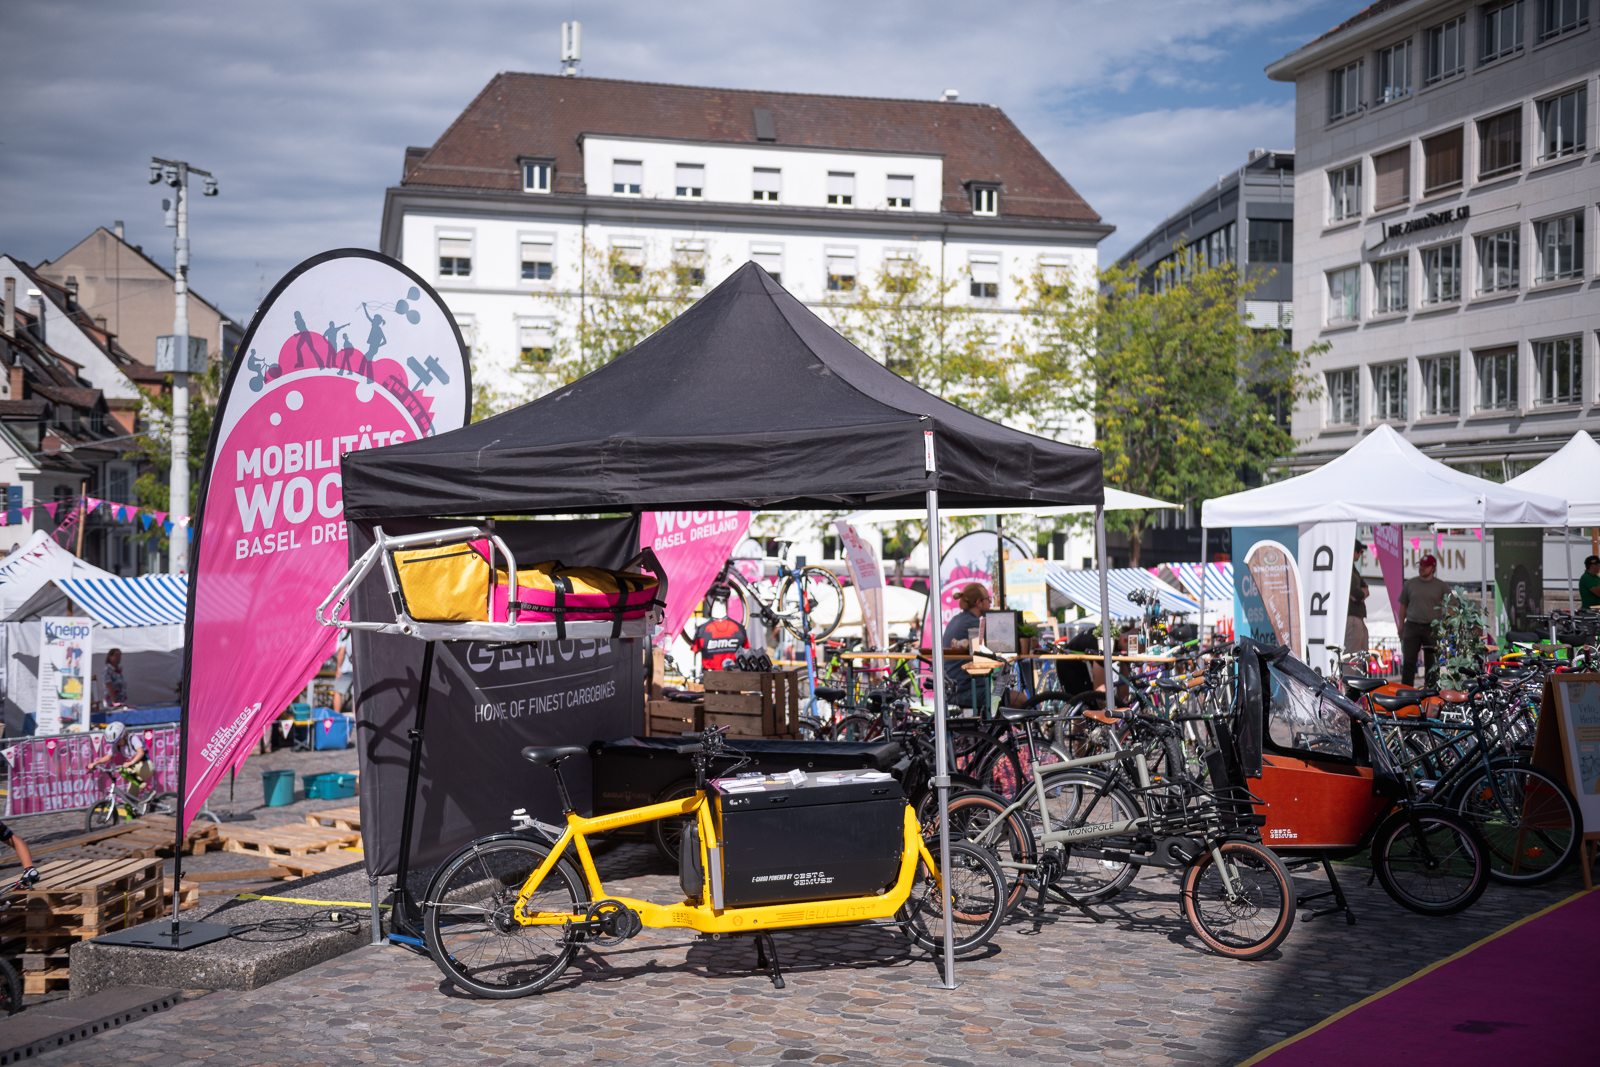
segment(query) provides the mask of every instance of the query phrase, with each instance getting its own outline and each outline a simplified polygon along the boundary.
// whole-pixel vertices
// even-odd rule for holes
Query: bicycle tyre
[[[1233,900],[1227,897],[1222,875],[1210,850],[1185,869],[1181,894],[1183,914],[1193,930],[1212,951],[1232,959],[1255,960],[1274,950],[1288,935],[1294,924],[1297,898],[1290,875],[1277,856],[1265,846],[1249,840],[1236,838],[1223,841],[1216,850],[1231,867],[1231,874],[1242,890]]]
[[[1116,780],[1093,770],[1080,769],[1058,772],[1043,778],[1044,798],[1049,813],[1051,831],[1076,829],[1089,824],[1132,820],[1143,814],[1137,799]],[[1069,854],[1065,868],[1052,884],[1084,903],[1103,902],[1116,896],[1134,880],[1138,872],[1133,864]],[[1033,837],[1036,854],[1042,847],[1043,820],[1039,810],[1040,795],[1035,790],[1019,812]],[[1117,839],[1087,844],[1110,844]]]
[[[858,714],[846,715],[831,725],[830,740],[855,742],[877,740],[882,734],[881,723],[874,717]]]
[[[977,781],[981,788],[1009,800],[1015,799],[1029,781],[1024,775],[1018,753],[1010,744],[997,741],[990,734],[977,729],[950,729],[949,734],[949,755],[952,771],[959,771]]]
[[[835,630],[843,616],[844,604],[844,590],[837,577],[821,566],[808,566],[786,576],[779,585],[776,602],[779,609],[781,622],[796,638],[822,640]],[[806,585],[808,594],[814,605],[809,613],[810,629],[809,635],[800,624],[801,614],[798,593],[801,578]]]
[[[951,869],[945,883],[950,887],[956,953],[968,952],[983,946],[994,936],[1006,915],[1006,892],[1004,875],[996,859],[986,850],[964,841],[950,840]],[[916,945],[937,954],[944,952],[943,914],[938,887],[926,863],[919,857],[910,896],[896,915],[906,936]],[[937,839],[927,843],[929,854],[938,855]]]
[[[1577,856],[1583,839],[1582,815],[1577,802],[1565,784],[1544,771],[1524,763],[1501,760],[1466,778],[1452,792],[1447,806],[1468,820],[1488,844],[1489,878],[1510,885],[1538,885],[1558,877]],[[1514,810],[1503,811],[1488,777],[1492,773],[1499,781],[1500,795],[1505,796]]]
[[[1006,907],[1008,912],[1020,901],[1026,889],[1025,870],[1016,865],[1032,866],[1036,863],[1032,835],[1016,811],[1006,817],[1007,802],[997,795],[981,790],[967,790],[952,796],[949,802],[951,837],[978,845],[994,855],[1008,884]],[[938,833],[938,817],[934,812],[932,834]]]
[[[579,945],[559,926],[521,926],[511,917],[521,886],[550,853],[549,847],[515,835],[503,835],[470,843],[445,862],[430,883],[423,906],[424,935],[430,955],[445,977],[460,989],[492,1000],[528,996],[545,988],[567,969]],[[564,859],[556,861],[530,902],[539,910],[577,911],[575,906],[589,895],[577,871]]]
[[[104,799],[97,802],[88,809],[85,824],[87,832],[93,832],[115,826],[120,819],[120,815],[115,801],[108,799]]]
[[[1370,852],[1377,881],[1398,904],[1421,915],[1438,916],[1453,914],[1473,905],[1483,894],[1489,881],[1488,850],[1468,819],[1445,808],[1429,805],[1415,809],[1433,863],[1420,856],[1422,844],[1413,830],[1408,812],[1402,809],[1388,816],[1376,831]]]
[[[694,816],[685,815],[669,817],[651,822],[649,831],[652,842],[663,858],[675,869],[679,865],[681,837]],[[692,778],[673,783],[665,788],[651,803],[656,803],[687,798],[698,791],[696,781]]]
[[[15,968],[9,960],[0,958],[0,1011],[6,1016],[16,1015],[22,1008],[23,989],[21,980]]]
[[[140,804],[139,814],[177,815],[180,809],[179,796],[175,791],[164,791],[153,795],[146,801]]]

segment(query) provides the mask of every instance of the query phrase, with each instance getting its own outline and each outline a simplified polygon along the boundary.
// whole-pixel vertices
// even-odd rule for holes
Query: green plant
[[[1452,590],[1443,597],[1440,617],[1432,623],[1432,633],[1438,659],[1438,685],[1442,688],[1460,689],[1478,674],[1485,630],[1483,613],[1475,602]]]
[[[1021,622],[1017,628],[1017,636],[1020,638],[1034,638],[1038,636],[1040,631],[1038,626],[1027,622]]]

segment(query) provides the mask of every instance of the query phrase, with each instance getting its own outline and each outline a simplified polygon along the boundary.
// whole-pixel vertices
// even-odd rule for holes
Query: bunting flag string
[[[143,530],[149,530],[153,524],[159,523],[168,535],[175,524],[169,517],[169,512],[109,501],[87,496],[79,496],[35,504],[12,510],[24,523],[31,522],[36,510],[43,509],[52,519],[60,522],[56,533],[79,517],[85,517],[103,506],[112,520],[119,522],[140,523]],[[7,524],[8,512],[0,508],[0,525]],[[191,520],[186,517],[179,524],[188,527]],[[68,509],[64,515],[61,511],[62,507]]]

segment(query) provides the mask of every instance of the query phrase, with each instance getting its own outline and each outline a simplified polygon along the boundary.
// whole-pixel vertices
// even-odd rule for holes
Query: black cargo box
[[[589,746],[593,764],[592,814],[603,814],[654,803],[670,785],[695,778],[691,756],[677,754],[676,747],[697,740],[692,737],[634,737],[613,741],[596,741]],[[847,742],[731,739],[728,746],[751,756],[753,761],[740,768],[741,772],[827,771],[862,769],[888,771],[900,758],[899,746],[892,742]],[[732,768],[733,760],[715,760],[709,774],[712,778]]]
[[[869,896],[892,885],[897,879],[903,855],[905,798],[898,782],[883,776],[867,781],[830,781],[842,772],[811,772],[802,785],[786,778],[763,784],[759,790],[744,791],[724,780],[713,784],[712,791],[721,814],[723,905],[737,907]]]

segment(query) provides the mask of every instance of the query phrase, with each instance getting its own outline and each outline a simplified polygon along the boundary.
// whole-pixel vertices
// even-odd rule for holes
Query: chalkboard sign
[[[1581,857],[1586,888],[1592,886],[1590,870],[1595,852],[1591,842],[1600,841],[1600,674],[1563,674],[1547,678],[1534,746],[1533,764],[1563,777],[1577,800],[1585,829]]]

